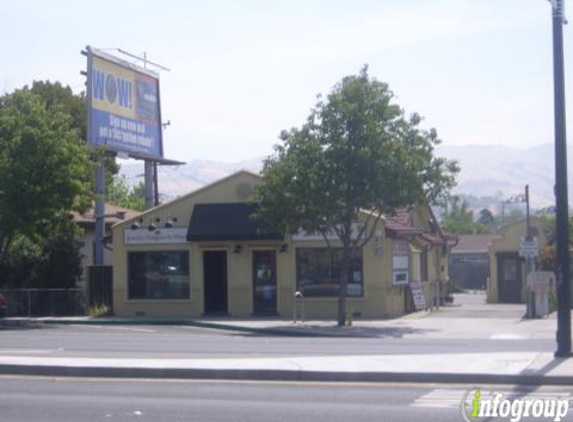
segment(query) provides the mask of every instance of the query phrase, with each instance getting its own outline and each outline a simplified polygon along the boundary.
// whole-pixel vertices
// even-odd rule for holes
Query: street
[[[365,421],[404,422],[409,421],[445,422],[461,421],[459,405],[465,392],[475,386],[453,385],[444,386],[423,384],[339,384],[317,383],[269,383],[255,382],[123,380],[22,377],[2,376],[0,380],[0,422],[27,421],[138,421],[163,422],[176,421],[227,422],[312,421],[321,420],[330,422]],[[497,391],[519,392],[519,394],[543,393],[573,396],[573,388],[518,388],[510,386],[489,386]]]

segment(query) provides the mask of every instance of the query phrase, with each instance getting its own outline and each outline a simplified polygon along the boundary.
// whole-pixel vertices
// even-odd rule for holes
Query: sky
[[[80,71],[86,69],[86,58],[79,53],[87,44],[114,54],[117,47],[172,69],[160,72],[162,117],[172,123],[164,130],[164,157],[184,161],[196,159],[239,161],[270,154],[281,130],[302,125],[316,101],[317,94],[327,94],[345,75],[356,74],[367,63],[370,76],[389,84],[397,103],[408,113],[416,112],[424,117],[423,127],[436,128],[444,145],[491,144],[525,148],[553,141],[553,102],[551,6],[547,0],[286,0],[130,1],[0,0],[0,94],[8,93],[36,80],[58,81],[78,92],[86,88]],[[573,42],[571,25],[564,26],[567,100],[573,97]],[[568,122],[573,114],[573,101],[569,101]],[[573,124],[569,124],[568,139],[573,141]]]

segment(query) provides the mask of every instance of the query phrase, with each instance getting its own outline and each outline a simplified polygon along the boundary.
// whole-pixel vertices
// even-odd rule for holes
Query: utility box
[[[533,294],[534,298],[533,302],[534,304],[534,308],[532,316],[538,318],[542,318],[546,316],[550,313],[549,304],[549,297],[554,285],[554,273],[546,271],[538,271],[529,273],[527,280],[528,287]]]

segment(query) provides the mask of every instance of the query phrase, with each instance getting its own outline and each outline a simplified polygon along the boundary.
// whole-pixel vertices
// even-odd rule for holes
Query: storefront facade
[[[288,317],[292,316],[295,292],[303,292],[307,317],[332,317],[336,316],[338,288],[342,264],[340,244],[334,238],[330,241],[335,247],[332,258],[322,237],[303,233],[286,236],[266,231],[250,218],[254,208],[248,201],[253,187],[262,181],[258,175],[241,171],[192,193],[146,212],[136,218],[114,226],[113,241],[114,311],[116,315],[169,316],[227,315],[236,317],[261,316],[277,316]],[[351,277],[347,287],[348,307],[354,314],[367,318],[400,316],[409,309],[409,283],[421,282],[429,305],[431,300],[432,283],[445,283],[447,279],[447,247],[427,208],[420,207],[399,217],[387,219],[363,250],[352,259]]]
[[[501,235],[493,237],[488,248],[490,267],[490,278],[487,288],[487,300],[491,303],[524,303],[526,299],[526,262],[519,254],[520,242],[527,234],[527,224],[525,219],[505,225],[501,231]],[[552,234],[552,225],[546,221],[531,217],[531,234],[536,240],[540,248],[548,243]]]

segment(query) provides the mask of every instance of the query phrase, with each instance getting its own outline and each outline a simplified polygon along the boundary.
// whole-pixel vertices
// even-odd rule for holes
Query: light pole
[[[556,283],[557,305],[557,349],[555,353],[555,357],[571,357],[571,310],[569,268],[568,200],[567,185],[567,162],[565,108],[564,70],[563,55],[563,26],[566,22],[564,15],[564,0],[550,0],[552,7],[554,83],[555,152],[555,185],[556,207]]]

